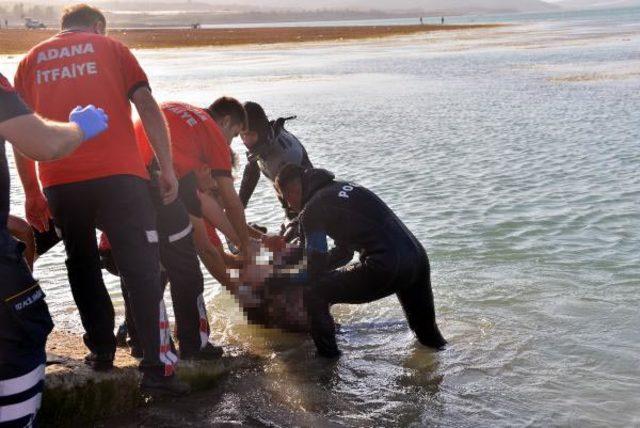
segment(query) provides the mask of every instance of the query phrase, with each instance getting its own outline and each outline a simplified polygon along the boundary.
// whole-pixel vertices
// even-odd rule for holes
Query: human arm
[[[48,161],[64,157],[77,148],[84,139],[81,129],[75,123],[58,123],[45,120],[34,114],[28,114],[0,123],[0,133],[18,150],[28,158],[40,161]]]
[[[204,193],[198,192],[203,217],[212,225],[221,232],[234,243],[239,244],[239,238],[225,213],[223,209],[214,198]]]
[[[201,260],[211,275],[223,286],[231,291],[235,291],[236,284],[227,272],[225,262],[220,250],[213,245],[208,237],[204,220],[201,218],[190,215],[191,222],[194,230],[194,243],[198,254]]]
[[[11,215],[8,217],[7,226],[9,232],[12,236],[22,242],[26,247],[24,253],[24,258],[32,271],[35,258],[35,242],[33,232],[31,228],[27,222],[17,217]]]
[[[245,263],[250,263],[252,254],[250,246],[250,239],[243,205],[233,185],[233,179],[225,175],[220,175],[215,177],[217,182],[220,195],[228,218],[238,238],[238,243]]]
[[[35,162],[25,157],[16,149],[14,149],[14,157],[17,169],[25,194],[25,207],[26,219],[34,228],[40,232],[48,231],[49,225],[49,221],[52,217],[48,207],[48,203],[41,189],[37,175]]]
[[[161,110],[150,90],[147,86],[141,86],[132,94],[131,99],[135,106],[150,144],[154,150],[160,169],[160,186],[164,203],[168,204],[172,202],[177,198],[178,192],[178,183],[173,166],[170,137],[166,122]]]
[[[257,161],[253,160],[249,160],[244,169],[239,192],[239,196],[243,206],[246,208],[251,197],[256,187],[260,177],[260,170]]]
[[[327,235],[323,222],[323,210],[318,205],[312,205],[305,208],[304,212],[300,216],[300,220],[301,228],[303,233],[304,251],[307,257],[307,269],[310,279],[314,279],[319,275],[327,270],[329,266]]]
[[[34,159],[43,161],[56,159],[67,155],[77,148],[82,142],[95,136],[104,131],[108,125],[108,119],[104,112],[92,106],[74,109],[70,115],[70,123],[63,123],[48,121],[31,112],[22,101],[15,91],[6,86],[0,86],[0,134],[11,142],[14,149],[16,165],[25,193],[25,206],[28,222],[41,232],[48,229],[50,214],[37,177]]]

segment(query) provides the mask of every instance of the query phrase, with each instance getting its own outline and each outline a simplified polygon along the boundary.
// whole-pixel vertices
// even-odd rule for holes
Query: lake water
[[[419,346],[405,324],[398,302],[393,298],[362,306],[336,306],[333,312],[343,327],[338,341],[345,355],[335,364],[316,359],[309,339],[247,326],[233,299],[209,278],[206,287],[215,338],[243,357],[257,356],[248,367],[224,379],[216,390],[142,411],[132,417],[149,426],[200,426],[218,423],[278,426],[288,425],[407,426],[640,426],[640,112],[640,9],[624,11],[552,16],[494,30],[475,30],[333,44],[279,45],[208,49],[141,51],[136,53],[149,74],[157,99],[185,101],[204,106],[223,93],[263,103],[272,116],[299,115],[288,127],[304,142],[314,163],[371,188],[387,201],[428,249],[432,264],[434,292],[440,326],[451,345],[437,354]],[[66,285],[63,248],[58,247],[38,262],[35,273],[44,286],[58,328],[78,330],[79,320]],[[250,205],[247,217],[275,229],[282,215],[269,184],[262,182]],[[23,212],[18,179],[13,180],[12,207],[17,215]],[[121,317],[122,303],[116,278],[106,278]],[[1,72],[12,74],[18,57],[0,57]],[[117,423],[133,424],[131,417]]]

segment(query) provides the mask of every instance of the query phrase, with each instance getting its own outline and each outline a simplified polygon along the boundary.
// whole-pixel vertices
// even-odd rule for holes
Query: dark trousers
[[[192,227],[189,216],[180,198],[168,205],[163,205],[154,189],[151,189],[157,216],[157,222],[160,246],[160,259],[167,278],[171,285],[170,289],[175,313],[177,336],[182,354],[191,354],[198,351],[208,343],[209,333],[209,327],[203,297],[204,281],[193,239]],[[130,337],[134,343],[138,334],[135,324],[127,317],[127,326]],[[166,285],[166,280],[162,280],[161,285],[162,294]],[[122,282],[123,292],[128,287],[128,283]],[[130,310],[130,306],[125,298],[126,309]]]
[[[439,331],[436,322],[433,296],[431,287],[429,262],[426,253],[421,249],[414,254],[400,256],[391,252],[380,262],[371,258],[332,271],[323,275],[308,289],[305,300],[311,319],[311,334],[320,353],[331,355],[337,353],[337,346],[335,338],[335,325],[329,310],[331,305],[340,303],[357,304],[372,302],[396,293],[402,306],[409,325],[423,345],[438,348],[442,347],[446,342]],[[391,264],[395,269],[386,268]],[[395,258],[397,263],[389,262]]]
[[[98,353],[115,353],[114,320],[114,310],[102,278],[95,230],[98,224],[109,237],[114,257],[121,275],[128,285],[128,293],[144,356],[140,368],[164,374],[173,374],[174,356],[160,353],[160,321],[164,307],[161,301],[158,238],[154,211],[145,180],[133,176],[119,175],[93,180],[49,187],[45,191],[56,225],[62,236],[67,255],[66,262],[71,291],[79,311],[85,332],[85,342],[91,351]]]
[[[22,246],[9,237],[6,231],[0,231],[0,296],[0,428],[33,426],[41,402],[46,362],[45,346],[47,337],[54,326],[44,299],[44,293],[32,276],[22,257]]]

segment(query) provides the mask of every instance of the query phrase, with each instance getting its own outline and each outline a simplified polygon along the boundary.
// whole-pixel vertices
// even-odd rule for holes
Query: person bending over
[[[240,198],[246,208],[262,174],[273,184],[278,173],[285,164],[294,164],[307,168],[313,167],[306,150],[298,138],[284,127],[285,122],[296,117],[282,118],[270,122],[261,105],[254,102],[246,102],[244,106],[247,113],[248,127],[241,135],[243,143],[247,149],[247,163],[244,169],[239,192]],[[283,224],[281,232],[290,242],[298,236],[297,225],[295,221],[296,214],[290,211],[278,195],[281,204],[285,212],[285,216],[288,224]]]
[[[334,174],[322,169],[305,169],[296,165],[288,165],[279,173],[275,185],[290,209],[299,213],[302,238],[308,263],[308,284],[305,301],[311,320],[311,335],[321,356],[332,358],[340,355],[335,336],[335,324],[329,310],[331,305],[339,303],[357,304],[371,302],[396,293],[403,308],[410,327],[423,345],[440,350],[447,343],[437,327],[430,278],[429,261],[425,250],[417,239],[387,205],[371,191],[355,183],[335,180]],[[333,239],[335,247],[328,251],[327,236]],[[356,250],[360,256],[357,262],[349,263]]]
[[[179,208],[158,220],[159,229],[167,231],[161,241],[161,253],[164,247],[162,241],[173,245],[180,240],[193,246],[211,275],[226,287],[231,284],[220,254],[212,249],[207,233],[198,191],[197,171],[208,167],[215,181],[224,204],[224,216],[228,220],[236,244],[240,248],[242,262],[249,265],[253,256],[243,206],[233,185],[230,143],[246,126],[246,114],[242,104],[233,98],[223,97],[218,99],[206,109],[179,102],[167,102],[160,105],[167,122],[172,141],[173,163],[179,179]],[[206,319],[206,311],[202,297],[203,287],[202,275],[197,260],[191,257],[189,264],[179,262],[175,257],[169,256],[165,265],[170,281],[179,331],[181,323],[180,318],[189,318],[192,327],[197,327],[198,313],[201,325]],[[146,131],[141,122],[135,124],[136,138],[144,163],[153,170],[155,161]],[[188,287],[175,287],[173,272],[183,272],[185,277],[189,274],[192,278]],[[184,294],[186,298],[178,300],[176,293]],[[208,332],[200,332],[203,341]],[[193,334],[193,343],[201,340]]]

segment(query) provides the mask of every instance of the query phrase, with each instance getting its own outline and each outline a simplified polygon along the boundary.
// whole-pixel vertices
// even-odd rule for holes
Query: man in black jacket
[[[311,321],[311,334],[320,355],[329,358],[340,356],[335,337],[335,325],[329,311],[330,305],[338,303],[358,304],[374,301],[395,293],[404,309],[409,325],[423,345],[440,350],[447,342],[441,334],[436,323],[428,257],[422,245],[388,206],[371,191],[356,184],[334,180],[333,173],[320,169],[307,169],[294,165],[288,165],[281,170],[276,180],[276,187],[292,211],[299,212],[302,238],[308,263],[309,286],[305,298]],[[332,238],[336,245],[330,252],[327,247],[327,237]],[[359,262],[349,263],[355,250],[360,254]]]

